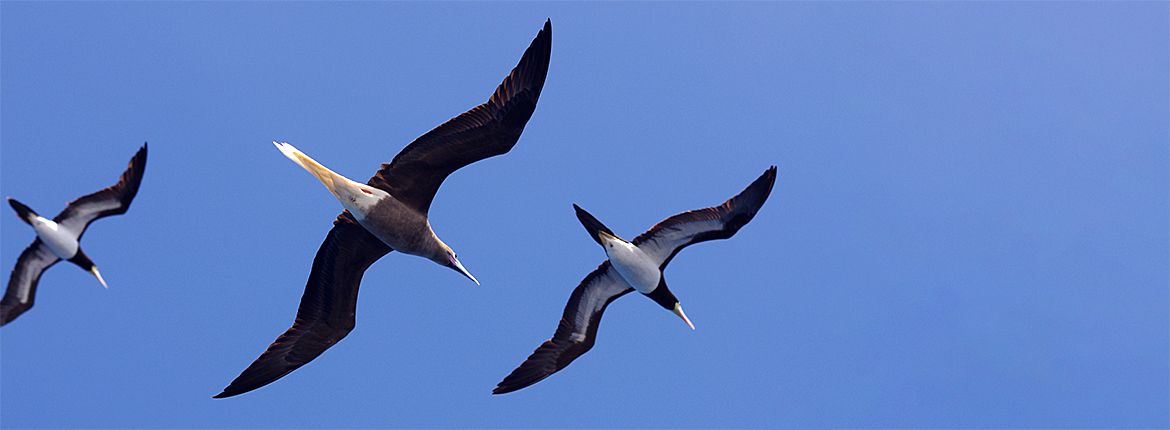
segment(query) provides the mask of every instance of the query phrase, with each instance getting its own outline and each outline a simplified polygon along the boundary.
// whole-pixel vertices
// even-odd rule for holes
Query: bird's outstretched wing
[[[541,345],[517,368],[501,381],[493,391],[493,394],[502,394],[518,390],[536,383],[569,365],[572,361],[592,348],[604,310],[611,302],[634,290],[620,276],[608,260],[588,275],[572,293],[553,337]]]
[[[356,305],[359,287],[365,269],[392,249],[360,226],[347,210],[340,215],[315,256],[310,275],[293,325],[219,394],[215,398],[229,397],[247,392],[271,383],[314,359],[346,336],[354,328]]]
[[[772,166],[768,169],[742,192],[718,206],[685,212],[669,217],[634,239],[632,243],[658,262],[660,268],[664,269],[669,262],[680,250],[692,244],[712,240],[730,238],[753,218],[768,197],[775,181],[776,167]]]
[[[534,111],[547,74],[551,52],[551,21],[547,22],[532,42],[517,65],[498,87],[488,101],[442,124],[418,138],[407,146],[388,164],[383,164],[377,174],[370,179],[368,184],[384,190],[421,213],[426,214],[435,194],[446,177],[457,169],[483,159],[506,153],[516,144],[524,128]]]
[[[0,327],[7,324],[31,308],[35,300],[36,289],[43,272],[61,259],[52,253],[42,241],[38,238],[22,252],[10,276],[6,291],[0,303]]]
[[[121,176],[118,183],[70,202],[64,210],[54,218],[54,221],[69,231],[76,232],[79,238],[91,222],[99,218],[126,213],[132,201],[138,192],[145,170],[147,158],[147,147],[145,143],[131,159],[127,168]]]

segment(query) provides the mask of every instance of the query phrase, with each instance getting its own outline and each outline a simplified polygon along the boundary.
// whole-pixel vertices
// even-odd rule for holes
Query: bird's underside
[[[524,53],[520,61],[486,102],[440,125],[409,144],[389,163],[384,164],[366,184],[389,194],[403,204],[425,217],[435,194],[444,179],[457,169],[483,159],[506,153],[515,145],[534,110],[546,77],[551,53],[551,22],[547,22]],[[215,398],[222,398],[241,394],[271,383],[314,359],[343,338],[353,329],[358,289],[364,271],[374,262],[393,249],[357,222],[348,210],[339,215],[315,258],[294,324]]]
[[[32,308],[34,304],[39,281],[43,273],[59,261],[65,260],[81,267],[95,276],[102,285],[106,285],[96,267],[80,248],[80,240],[92,222],[102,218],[126,213],[139,189],[144,176],[147,158],[147,146],[145,142],[131,159],[116,184],[73,200],[52,220],[42,218],[24,204],[10,198],[9,202],[24,222],[34,226],[39,236],[20,255],[11,273],[5,293],[0,302],[0,326],[4,326]]]
[[[607,306],[615,300],[635,290],[616,270],[610,260],[606,260],[574,289],[566,305],[561,319],[553,336],[538,347],[527,359],[500,382],[492,394],[503,394],[530,386],[561,370],[593,347],[602,316]],[[664,220],[631,241],[663,270],[678,252],[690,245],[705,241],[730,238],[753,218],[768,197],[775,180],[776,168],[772,166],[740,193],[718,206],[681,213]],[[614,234],[590,216],[581,219],[591,233],[601,231],[608,235]],[[659,289],[665,288],[665,278],[661,276]],[[689,319],[680,314],[689,325]],[[652,291],[648,296],[654,298]]]

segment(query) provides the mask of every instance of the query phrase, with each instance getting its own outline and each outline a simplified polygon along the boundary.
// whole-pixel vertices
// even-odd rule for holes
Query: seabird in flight
[[[392,250],[423,257],[450,268],[479,283],[463,266],[452,249],[436,236],[428,221],[428,209],[436,192],[445,178],[457,169],[486,158],[506,153],[514,146],[534,111],[547,74],[551,51],[551,20],[546,22],[516,66],[497,88],[488,101],[442,124],[409,144],[365,184],[358,183],[331,171],[287,143],[274,143],[282,153],[321,181],[344,207],[314,258],[308,281],[293,325],[215,398],[235,396],[267,385],[309,362],[346,336],[354,328],[357,293],[363,273],[371,264]]]
[[[145,143],[130,160],[129,165],[116,184],[70,202],[64,210],[51,220],[41,216],[27,206],[9,197],[8,202],[17,213],[20,219],[33,227],[38,237],[20,255],[10,277],[4,297],[0,302],[0,326],[5,325],[33,307],[38,282],[43,272],[60,260],[66,260],[91,273],[104,287],[109,288],[94,263],[81,249],[79,242],[90,223],[97,219],[126,213],[139,188],[146,167],[147,147]]]
[[[502,394],[518,390],[536,383],[569,365],[572,361],[593,348],[603,311],[610,303],[622,296],[636,290],[679,317],[693,330],[694,326],[684,312],[679,301],[667,287],[663,271],[677,253],[691,244],[712,240],[729,238],[752,219],[768,197],[775,181],[776,167],[772,166],[742,192],[718,206],[686,212],[667,218],[630,242],[619,237],[590,214],[574,204],[577,216],[591,236],[606,252],[608,259],[586,277],[572,293],[553,337],[538,347],[529,358],[498,384],[492,394]]]

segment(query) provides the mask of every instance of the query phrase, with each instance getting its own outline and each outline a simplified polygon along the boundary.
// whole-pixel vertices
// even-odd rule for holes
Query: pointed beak
[[[473,275],[469,273],[458,259],[454,257],[450,257],[449,259],[453,267],[461,273],[470,279],[478,285],[481,285],[477,279]]]
[[[104,288],[108,289],[108,286],[106,282],[103,278],[96,266],[92,266],[90,270],[90,271],[97,279],[102,285]]]
[[[692,330],[695,330],[695,326],[689,319],[686,315],[682,308],[680,303],[676,303],[673,309],[673,313],[680,317]]]

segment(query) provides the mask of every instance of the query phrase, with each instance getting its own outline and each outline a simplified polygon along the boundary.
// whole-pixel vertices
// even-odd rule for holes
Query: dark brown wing
[[[565,308],[563,316],[553,337],[541,345],[517,368],[493,389],[493,394],[502,394],[518,390],[536,383],[567,366],[575,359],[593,347],[602,315],[605,309],[611,302],[633,290],[611,267],[611,263],[607,260],[593,272],[589,274],[573,292]]]
[[[69,231],[76,232],[79,238],[91,222],[99,218],[126,213],[133,199],[137,193],[145,171],[147,155],[147,146],[145,142],[130,161],[128,166],[116,184],[70,202],[64,210],[54,218],[54,221]]]
[[[247,392],[271,383],[314,359],[347,335],[354,328],[357,296],[360,283],[365,270],[374,262],[389,252],[390,248],[359,225],[348,212],[342,212],[315,256],[310,275],[293,325],[270,345],[268,349],[214,398],[230,397]]]
[[[389,164],[383,164],[377,174],[369,180],[368,184],[387,191],[396,198],[424,214],[428,212],[432,199],[446,177],[457,169],[483,159],[506,153],[516,144],[524,128],[534,111],[547,74],[551,51],[551,22],[547,20],[545,25],[525,52],[519,63],[498,87],[488,101],[446,122],[418,138],[406,147]]]
[[[15,319],[33,306],[38,282],[44,271],[60,260],[38,238],[22,252],[10,276],[6,291],[0,303],[0,326],[5,325]]]
[[[772,166],[743,191],[719,206],[685,212],[668,218],[657,224],[646,232],[634,239],[632,243],[659,263],[662,270],[680,250],[692,244],[712,240],[730,238],[753,218],[768,197],[775,181],[776,167]]]

